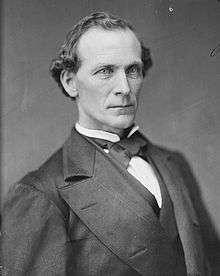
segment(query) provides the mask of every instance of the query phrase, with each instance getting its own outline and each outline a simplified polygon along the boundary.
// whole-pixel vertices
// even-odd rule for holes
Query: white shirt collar
[[[75,128],[79,133],[88,137],[95,138],[103,139],[114,143],[120,141],[120,137],[116,134],[101,130],[89,129],[82,126],[77,122],[75,125]],[[138,130],[140,128],[136,125],[134,125],[134,126],[129,133],[127,137],[129,138],[132,134]]]

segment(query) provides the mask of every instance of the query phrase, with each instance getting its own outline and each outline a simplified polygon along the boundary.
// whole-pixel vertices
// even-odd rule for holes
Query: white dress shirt
[[[127,168],[127,171],[133,176],[145,187],[154,195],[157,201],[159,207],[161,208],[162,204],[162,200],[160,188],[158,181],[153,169],[150,164],[140,157],[139,156],[136,156],[132,157]],[[114,143],[120,141],[120,137],[117,134],[108,132],[101,130],[99,130],[89,129],[82,126],[78,123],[76,123],[75,128],[79,133],[88,137],[95,138],[103,139]],[[129,133],[128,136],[129,137],[136,131],[140,128],[138,126],[134,126]],[[105,152],[108,153],[108,149],[104,149]]]

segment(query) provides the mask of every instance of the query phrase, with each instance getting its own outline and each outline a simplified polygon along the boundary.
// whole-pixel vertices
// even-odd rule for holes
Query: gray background
[[[3,5],[3,18],[2,71],[3,103],[2,117],[3,135],[2,190],[4,195],[10,184],[18,180],[28,171],[38,167],[54,151],[61,145],[69,133],[77,114],[75,105],[68,99],[64,97],[48,73],[50,61],[55,56],[60,45],[63,41],[66,33],[80,18],[93,11],[105,10],[121,16],[132,22],[140,34],[145,44],[150,47],[154,64],[149,75],[145,80],[137,121],[144,133],[153,141],[172,149],[176,149],[184,153],[191,166],[199,185],[205,206],[218,234],[220,233],[220,107],[220,2],[216,0],[198,1],[181,0],[177,1],[160,0],[110,0],[14,0],[4,0]]]

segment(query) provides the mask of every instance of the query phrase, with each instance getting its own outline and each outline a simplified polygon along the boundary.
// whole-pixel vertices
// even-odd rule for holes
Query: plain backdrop
[[[4,196],[10,185],[21,178],[25,173],[36,168],[54,152],[64,141],[68,135],[77,117],[76,106],[67,97],[66,99],[50,76],[48,70],[52,58],[54,58],[69,29],[82,17],[94,11],[108,11],[129,20],[135,27],[146,46],[150,47],[153,60],[153,66],[144,82],[139,110],[136,120],[144,134],[152,141],[169,148],[177,150],[183,153],[187,159],[198,183],[204,205],[218,235],[220,234],[220,2],[216,0],[178,0],[174,1],[164,0],[56,0],[3,0],[2,19],[3,24],[2,31],[2,125],[3,132],[2,139],[2,191]]]

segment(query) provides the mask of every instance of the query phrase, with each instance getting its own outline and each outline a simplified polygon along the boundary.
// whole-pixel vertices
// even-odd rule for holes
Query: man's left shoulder
[[[147,139],[147,145],[148,145],[147,149],[150,154],[156,156],[165,160],[171,161],[181,159],[179,155],[180,155],[180,153],[174,150],[168,148],[164,146],[154,143]]]
[[[182,153],[178,150],[171,149],[167,147],[156,144],[148,140],[148,150],[149,154],[153,157],[156,157],[157,160],[159,160],[165,164],[169,167],[172,167],[172,169],[181,172],[186,173],[190,175],[192,173],[190,164],[186,157],[185,157],[183,153]]]

